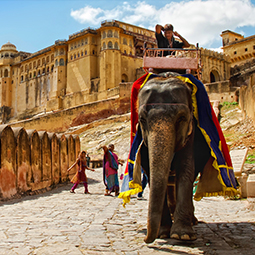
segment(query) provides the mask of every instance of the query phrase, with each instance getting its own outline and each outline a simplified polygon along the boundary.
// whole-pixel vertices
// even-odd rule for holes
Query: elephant
[[[147,230],[146,243],[152,243],[157,237],[166,238],[168,237],[181,240],[195,240],[197,237],[192,225],[197,223],[197,219],[194,215],[193,194],[193,183],[199,172],[202,173],[204,168],[211,157],[210,149],[205,139],[197,125],[197,121],[193,116],[192,93],[192,86],[174,76],[169,75],[166,77],[160,77],[149,80],[139,91],[138,100],[138,121],[143,141],[141,148],[141,166],[148,177],[150,189],[148,211]],[[172,215],[174,221],[172,224]]]

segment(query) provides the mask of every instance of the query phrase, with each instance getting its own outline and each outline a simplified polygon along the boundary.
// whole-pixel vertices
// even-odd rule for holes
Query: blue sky
[[[216,49],[221,47],[221,32],[225,30],[231,30],[240,33],[246,37],[255,34],[255,0],[183,0],[167,1],[163,0],[157,1],[153,0],[135,1],[108,0],[110,1],[97,0],[93,1],[63,0],[0,0],[0,46],[9,41],[15,45],[19,51],[35,52],[54,44],[57,39],[68,39],[69,35],[82,29],[90,27],[95,28],[100,28],[101,21],[114,19],[141,26],[150,29],[154,29],[155,24],[161,24],[172,23],[175,30],[193,44],[199,43],[201,47],[212,49]]]

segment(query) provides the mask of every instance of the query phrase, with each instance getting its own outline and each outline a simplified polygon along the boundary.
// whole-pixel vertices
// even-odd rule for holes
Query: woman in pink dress
[[[110,144],[107,149],[106,145],[102,147],[104,151],[103,170],[103,177],[104,183],[106,187],[105,191],[105,195],[107,196],[111,195],[111,192],[115,192],[115,196],[118,196],[119,192],[119,187],[118,174],[117,169],[118,171],[118,166],[119,164],[123,165],[118,161],[118,156],[113,152],[114,150],[114,145],[112,144]]]
[[[88,190],[87,175],[86,177],[85,170],[87,169],[92,171],[96,171],[94,169],[90,168],[87,166],[86,153],[85,151],[82,151],[76,160],[76,161],[72,166],[67,169],[67,171],[69,171],[76,165],[78,165],[78,170],[74,177],[72,178],[71,182],[74,183],[74,184],[71,190],[70,191],[71,193],[75,193],[75,190],[79,184],[79,183],[83,183],[85,188],[85,194],[90,194],[90,192]]]

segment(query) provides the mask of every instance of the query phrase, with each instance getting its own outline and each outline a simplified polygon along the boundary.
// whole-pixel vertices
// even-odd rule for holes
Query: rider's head
[[[171,24],[166,24],[164,27],[164,31],[165,37],[169,40],[171,40],[173,36],[173,25]]]

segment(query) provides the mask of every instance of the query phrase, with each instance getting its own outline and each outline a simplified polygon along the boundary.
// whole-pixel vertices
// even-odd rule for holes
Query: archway
[[[126,74],[122,74],[121,79],[122,82],[128,82],[128,76]]]
[[[216,82],[220,81],[220,77],[219,74],[217,70],[212,70],[210,73],[210,83]]]

